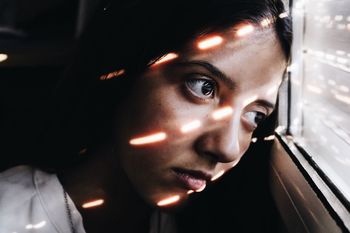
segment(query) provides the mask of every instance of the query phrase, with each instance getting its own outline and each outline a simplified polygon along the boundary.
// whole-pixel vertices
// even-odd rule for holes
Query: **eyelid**
[[[268,115],[259,111],[251,110],[253,111],[247,111],[242,115],[244,120],[248,126],[246,127],[248,127],[250,131],[254,131],[261,123],[262,122],[268,117]],[[255,122],[253,123],[248,120],[245,116],[247,113],[252,113],[250,112],[255,112],[259,113],[264,114],[264,116],[262,120],[258,123],[256,124]]]
[[[186,78],[184,84],[185,88],[187,93],[193,97],[206,103],[209,101],[211,101],[217,97],[218,87],[216,80],[207,75],[202,74],[202,73],[193,72],[191,73],[190,73],[185,76]],[[213,93],[213,97],[209,98],[203,98],[199,96],[188,86],[188,81],[208,81],[213,82],[214,88]],[[197,76],[197,78],[196,78],[193,76]]]
[[[216,78],[212,77],[212,75],[204,74],[204,72],[192,72],[186,75],[189,79],[200,80],[207,80],[212,81],[215,85],[215,96],[219,91],[219,84]],[[199,76],[198,78],[192,77],[194,76]]]

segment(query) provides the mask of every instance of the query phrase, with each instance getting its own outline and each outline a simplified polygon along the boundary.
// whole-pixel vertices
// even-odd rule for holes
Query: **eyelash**
[[[193,96],[203,101],[207,101],[215,98],[217,91],[217,85],[215,81],[208,77],[204,75],[198,74],[192,74],[190,78],[188,78],[185,82],[185,87],[188,92]],[[195,78],[192,76],[198,76],[201,78]],[[201,87],[196,86],[196,85],[200,85],[198,84],[202,84]],[[207,93],[203,93],[204,92],[202,91],[208,91]],[[202,92],[202,94],[198,93],[199,91]]]
[[[188,79],[185,82],[185,88],[190,95],[202,101],[208,102],[210,99],[214,99],[216,95],[218,90],[218,87],[217,82],[207,76],[200,74],[190,74]],[[245,121],[248,125],[250,130],[253,131],[257,128],[260,123],[266,119],[267,115],[265,112],[261,111],[250,111],[245,113],[244,113],[243,117]],[[206,83],[206,87],[210,87],[208,85],[210,85],[211,85],[212,89],[210,92],[210,96],[208,97],[201,97],[194,89],[195,85],[197,85],[202,82],[204,86]],[[256,113],[256,115],[253,120],[248,119],[249,115],[246,115],[250,113]],[[257,117],[261,117],[260,118],[256,123]],[[194,78],[194,76],[196,76],[199,78]],[[203,87],[203,86],[202,87],[200,90],[201,92]],[[204,95],[206,94],[201,94]]]

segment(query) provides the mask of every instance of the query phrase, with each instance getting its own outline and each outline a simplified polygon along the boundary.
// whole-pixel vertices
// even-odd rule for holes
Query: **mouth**
[[[172,168],[173,172],[174,172],[177,179],[185,189],[194,191],[201,190],[206,186],[206,183],[210,181],[212,176],[210,174],[200,171],[195,170],[191,170],[176,168]]]

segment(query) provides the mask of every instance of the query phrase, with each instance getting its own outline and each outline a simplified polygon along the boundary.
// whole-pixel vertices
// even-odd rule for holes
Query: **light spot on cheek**
[[[148,135],[141,137],[134,138],[129,141],[129,144],[135,146],[141,145],[150,144],[163,141],[167,138],[167,134],[163,132],[158,132],[160,133],[156,133]]]
[[[193,121],[192,121],[183,125],[180,130],[183,134],[188,133],[197,129],[201,127],[202,125],[202,124],[199,120],[195,120]]]
[[[233,114],[233,110],[232,107],[226,106],[228,107],[224,107],[216,110],[212,113],[212,118],[215,120],[221,120],[230,116]]]

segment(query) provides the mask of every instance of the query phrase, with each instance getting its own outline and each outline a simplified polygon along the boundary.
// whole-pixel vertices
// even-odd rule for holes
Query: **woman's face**
[[[136,80],[127,102],[116,110],[119,114],[116,132],[118,140],[115,144],[121,164],[132,184],[143,198],[150,204],[162,206],[174,202],[181,203],[191,192],[203,190],[207,184],[236,165],[249,146],[252,134],[258,123],[272,112],[275,104],[278,90],[286,64],[285,58],[279,42],[271,28],[253,31],[243,36],[234,35],[229,30],[221,33],[221,39],[213,40],[214,44],[205,49],[197,47],[199,42],[205,42],[207,38],[201,38],[188,44],[184,50],[175,52],[177,56],[169,61],[152,65],[143,75]],[[147,136],[154,136],[153,141]]]

